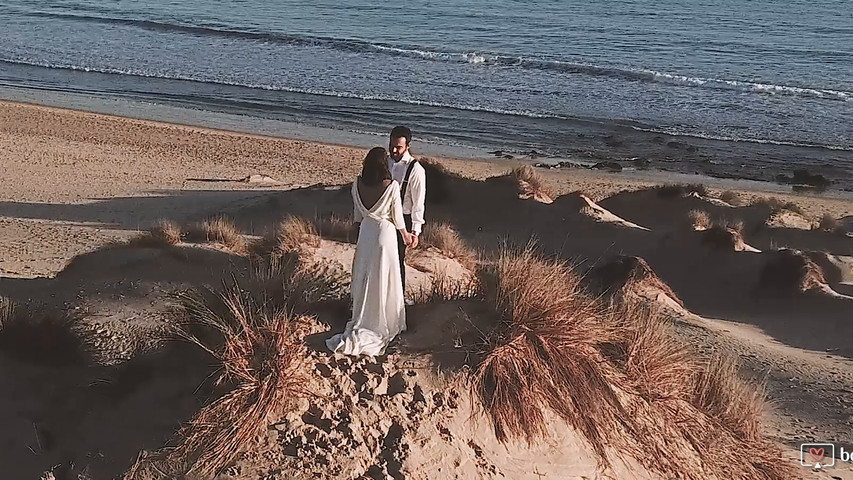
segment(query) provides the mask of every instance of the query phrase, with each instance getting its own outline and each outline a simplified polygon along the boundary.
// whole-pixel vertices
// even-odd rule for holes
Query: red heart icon
[[[823,448],[816,448],[812,447],[809,451],[810,455],[817,461],[819,462],[823,457],[825,452]]]

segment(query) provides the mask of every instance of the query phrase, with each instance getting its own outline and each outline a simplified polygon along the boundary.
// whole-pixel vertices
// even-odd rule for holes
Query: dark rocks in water
[[[696,152],[700,149],[697,146],[693,145],[687,144],[687,148],[686,148],[688,152]]]
[[[561,168],[564,166],[560,163],[554,164],[539,162],[532,165],[537,168],[556,169]]]
[[[504,153],[503,158],[508,159],[513,159],[514,157],[513,155],[509,154],[505,154]]]
[[[677,149],[678,149],[685,145],[681,142],[675,141],[669,141],[671,142],[667,142],[666,145],[667,147]]]
[[[654,138],[653,136],[652,142],[658,144],[662,144],[666,141],[665,140],[663,137],[659,136],[655,136]]]
[[[496,151],[487,152],[497,157],[499,157],[503,156],[503,151],[501,150],[494,150]]]
[[[533,157],[537,157],[542,155],[541,153],[535,150],[530,150],[532,151],[528,152],[528,156]]]
[[[789,177],[781,173],[775,177],[776,183],[790,184],[795,191],[825,191],[833,182],[820,174],[812,174],[805,169],[798,169],[793,172],[793,176]]]
[[[580,164],[578,164],[573,162],[563,161],[564,162],[559,162],[558,165],[562,168],[580,168],[584,167]]]
[[[650,168],[652,162],[648,159],[640,157],[632,159],[632,162],[635,167],[639,169],[646,169]]]
[[[624,169],[619,163],[613,162],[598,162],[590,168],[595,169],[599,169],[611,171],[616,172],[620,172]]]

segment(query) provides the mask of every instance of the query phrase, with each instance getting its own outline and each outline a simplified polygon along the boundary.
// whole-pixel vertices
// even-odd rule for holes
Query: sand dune
[[[215,292],[235,282],[249,291],[293,288],[293,281],[269,275],[294,268],[285,252],[283,262],[255,261],[253,243],[275,233],[287,213],[303,217],[327,238],[302,244],[299,257],[331,280],[308,288],[314,320],[303,322],[307,386],[317,394],[265,423],[255,443],[219,476],[240,479],[292,476],[391,478],[492,478],[593,478],[601,473],[600,457],[582,431],[545,409],[550,435],[544,442],[498,441],[492,419],[457,373],[482,354],[482,333],[497,325],[494,306],[461,297],[472,281],[471,259],[430,245],[413,253],[409,261],[410,295],[421,296],[410,312],[410,328],[382,360],[336,358],[322,353],[322,339],[348,319],[346,300],[323,297],[331,291],[345,291],[354,238],[344,225],[352,210],[346,182],[354,178],[363,150],[209,131],[22,106],[9,106],[21,123],[14,133],[1,129],[6,197],[1,203],[0,296],[11,298],[27,322],[7,322],[0,331],[0,373],[7,388],[0,396],[4,474],[12,478],[36,478],[53,467],[57,478],[75,477],[85,468],[93,478],[112,478],[130,469],[134,461],[175,442],[175,430],[229,388],[214,385],[215,362],[201,350],[171,337],[182,307],[175,294],[190,291]],[[482,252],[488,267],[502,244],[525,245],[534,237],[538,255],[569,262],[576,271],[589,271],[583,286],[617,305],[638,301],[657,309],[695,362],[722,351],[741,357],[745,376],[765,382],[773,408],[764,412],[764,435],[797,467],[797,443],[806,440],[848,442],[853,432],[846,392],[853,391],[851,236],[810,226],[827,211],[843,226],[849,223],[853,203],[837,198],[773,194],[782,200],[762,200],[768,192],[739,192],[750,205],[736,205],[694,186],[657,187],[622,175],[525,169],[524,185],[508,172],[518,164],[438,159],[445,177],[428,204],[428,222],[449,226],[465,244]],[[611,442],[615,478],[660,478],[660,473]],[[165,217],[179,226],[178,241],[125,242]],[[187,177],[246,179],[262,171],[283,185],[186,182]],[[223,214],[235,222],[230,235],[188,227]],[[708,225],[696,232],[690,215],[705,211]],[[647,408],[638,394],[620,396],[626,405]],[[816,476],[853,478],[848,468]],[[686,466],[700,458],[688,448],[683,451]],[[37,178],[24,187],[14,178]],[[56,338],[53,343],[33,343],[33,339]],[[621,379],[609,385],[623,393]]]

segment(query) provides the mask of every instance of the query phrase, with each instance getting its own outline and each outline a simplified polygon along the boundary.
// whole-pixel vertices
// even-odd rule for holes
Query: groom
[[[424,221],[426,190],[426,174],[424,168],[410,155],[409,148],[411,140],[411,130],[403,125],[392,128],[389,144],[389,168],[393,180],[397,181],[401,187],[402,208],[407,231],[413,232],[412,248],[417,248]],[[406,245],[398,231],[398,248],[403,288],[405,295],[405,261]]]

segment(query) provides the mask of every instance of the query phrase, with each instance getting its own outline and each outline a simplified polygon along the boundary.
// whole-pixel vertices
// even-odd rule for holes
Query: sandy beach
[[[827,442],[853,449],[853,237],[850,233],[853,202],[846,191],[795,195],[788,186],[645,171],[611,173],[581,168],[532,170],[549,189],[545,203],[521,198],[506,174],[523,164],[517,160],[433,158],[447,169],[446,199],[427,208],[428,222],[448,222],[468,245],[488,254],[496,252],[504,240],[523,245],[534,237],[543,256],[559,258],[591,276],[618,255],[640,258],[672,291],[645,295],[642,302],[673,307],[673,334],[697,355],[725,351],[740,359],[742,377],[766,384],[767,408],[762,414],[764,435],[794,470],[808,478],[853,478],[849,464],[815,473],[799,466],[799,443]],[[121,364],[149,348],[144,337],[169,323],[139,312],[167,310],[166,302],[151,291],[219,286],[231,276],[249,276],[244,256],[191,247],[204,269],[160,265],[148,250],[129,260],[108,247],[141,235],[164,219],[184,226],[216,216],[229,217],[245,239],[258,239],[271,232],[287,213],[310,219],[352,213],[346,187],[358,174],[366,149],[213,130],[6,102],[0,105],[0,295],[20,302],[83,310],[91,332],[102,332],[103,352],[121,352],[111,364]],[[341,396],[340,386],[355,382],[348,394],[401,417],[411,414],[411,403],[397,395],[383,404],[379,399],[401,377],[414,399],[429,389],[445,392],[425,403],[427,409],[410,421],[373,419],[378,438],[347,450],[341,443],[341,458],[326,455],[316,464],[300,456],[298,469],[285,448],[295,431],[354,404],[299,403],[300,413],[289,413],[290,431],[273,421],[257,449],[246,453],[219,478],[278,478],[269,472],[315,471],[324,461],[362,478],[375,460],[383,464],[385,478],[452,478],[453,465],[467,478],[535,478],[531,470],[550,472],[546,478],[584,478],[598,471],[595,456],[571,429],[561,428],[553,439],[563,452],[512,445],[524,453],[511,456],[483,423],[471,428],[458,414],[445,412],[448,399],[463,392],[459,409],[477,410],[465,389],[450,388],[441,375],[404,373],[438,349],[440,333],[425,334],[429,324],[457,314],[451,305],[441,314],[420,305],[413,315],[416,326],[383,368],[365,362],[340,363],[309,348],[309,362],[318,368],[319,395]],[[95,383],[113,373],[73,367],[81,380],[60,381],[41,367],[8,363],[0,371],[28,395],[45,394],[45,405],[31,408],[4,392],[0,404],[12,405],[4,422],[15,426],[0,438],[2,470],[8,478],[37,478],[56,464],[75,459],[74,473],[90,461],[96,478],[112,478],[130,469],[134,461],[166,444],[177,427],[199,408],[184,391],[181,406],[157,406],[134,421],[117,419],[127,412],[97,414],[73,433],[52,431],[55,449],[29,438],[34,425],[68,425],[46,413],[60,401],[56,416],[89,410],[56,399],[61,393],[31,387],[39,379],[73,391],[75,381]],[[177,384],[199,382],[198,372],[153,373],[127,379],[134,386],[93,410],[138,409],[153,399],[131,392],[163,387],[162,402],[179,397]],[[791,258],[820,273],[797,277],[772,295],[766,294],[788,270],[773,270],[780,248],[797,250]],[[410,264],[428,284],[443,264],[458,276],[465,276],[461,261],[432,251]],[[352,248],[326,238],[311,252],[324,263],[348,268]],[[665,478],[633,457],[613,467],[619,478]],[[317,315],[333,327],[346,321],[346,312],[322,311]],[[408,455],[389,447],[390,430],[408,443]],[[653,189],[665,184],[705,185],[669,194]],[[127,432],[144,420],[154,426],[137,436]],[[428,412],[449,419],[437,431]],[[332,427],[321,427],[324,442],[336,437]],[[825,217],[836,221],[830,229],[820,222]],[[14,460],[27,451],[25,463]],[[326,334],[315,325],[312,335]]]

